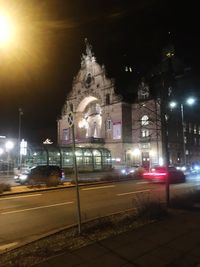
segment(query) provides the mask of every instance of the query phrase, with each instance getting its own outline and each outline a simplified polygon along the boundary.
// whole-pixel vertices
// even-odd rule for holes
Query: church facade
[[[147,167],[154,165],[163,163],[162,135],[160,103],[159,99],[149,99],[149,89],[145,82],[141,83],[138,89],[138,100],[134,103],[128,103],[123,101],[123,97],[115,92],[115,84],[113,80],[106,77],[105,67],[98,64],[91,48],[90,44],[86,40],[86,52],[82,56],[80,69],[73,81],[72,88],[66,99],[57,127],[58,131],[58,146],[69,146],[72,142],[72,129],[67,126],[67,114],[72,111],[74,115],[74,119],[75,139],[77,147],[105,148],[111,151],[113,165],[141,165]],[[170,164],[177,164],[182,162],[183,156],[183,133],[180,122],[180,115],[176,125],[176,130],[172,122],[172,137],[173,141],[170,145]]]

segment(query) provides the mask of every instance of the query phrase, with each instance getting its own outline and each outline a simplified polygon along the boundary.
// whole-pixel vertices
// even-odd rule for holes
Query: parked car
[[[150,169],[150,171],[143,172],[143,178],[154,182],[166,182],[167,177],[168,178],[170,183],[179,183],[184,182],[186,181],[185,174],[180,170],[178,170],[174,167],[168,167],[168,168],[161,166],[155,166]]]
[[[43,166],[38,166],[31,168],[31,169],[19,174],[14,177],[15,181],[21,184],[29,184],[33,185],[37,184],[56,185],[62,183],[65,177],[64,174],[63,170],[58,166],[52,165],[41,165]]]

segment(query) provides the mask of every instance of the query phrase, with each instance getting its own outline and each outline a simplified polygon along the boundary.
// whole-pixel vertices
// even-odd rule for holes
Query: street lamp
[[[184,123],[184,104],[182,103],[180,103],[181,117],[182,132],[183,142],[183,161],[185,166],[187,162],[186,161],[186,157],[185,140]],[[194,104],[196,100],[194,99],[196,98],[190,97],[186,99],[185,104],[190,105],[190,106]],[[169,103],[170,108],[172,109],[176,107],[177,106],[177,102],[173,101]]]
[[[21,121],[22,123],[21,117],[23,114],[23,112],[21,108],[19,108],[18,111],[18,117],[19,115],[18,121],[19,119],[18,124],[19,122],[18,129],[18,168],[20,171],[21,167],[21,155],[20,151],[21,135]]]

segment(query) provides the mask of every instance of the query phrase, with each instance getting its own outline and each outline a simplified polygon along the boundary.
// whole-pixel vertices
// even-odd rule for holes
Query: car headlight
[[[23,174],[19,176],[19,179],[22,180],[26,180],[27,179],[27,175]]]

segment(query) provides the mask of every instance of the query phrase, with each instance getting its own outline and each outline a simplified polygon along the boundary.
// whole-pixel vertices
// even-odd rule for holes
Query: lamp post
[[[185,139],[184,122],[184,104],[182,103],[180,104],[181,116],[181,123],[182,131],[182,135],[183,141],[182,139],[183,147],[183,162],[185,166],[187,164],[186,155]],[[190,97],[186,99],[185,104],[189,105],[190,106],[194,104],[195,103],[195,99],[192,97]],[[175,108],[177,106],[177,102],[173,101],[169,103],[169,105],[171,109]]]
[[[185,138],[184,123],[184,108],[182,102],[180,106],[181,108],[181,119],[182,129],[183,143],[183,162],[185,166],[186,164],[186,155],[185,142]]]
[[[23,114],[23,112],[21,108],[19,108],[18,111],[18,168],[20,171],[21,167],[21,155],[20,151],[21,135],[21,121],[22,123],[21,117]]]

